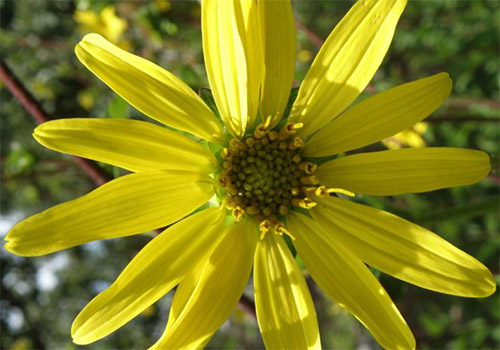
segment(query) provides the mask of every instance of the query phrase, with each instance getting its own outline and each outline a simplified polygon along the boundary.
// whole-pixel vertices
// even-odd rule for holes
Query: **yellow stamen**
[[[294,206],[306,209],[310,209],[317,205],[318,204],[310,199],[311,198],[306,197],[302,199],[298,198],[294,198],[291,200],[291,204]]]
[[[339,188],[330,188],[326,191],[329,193],[338,193],[346,195],[351,197],[355,197],[355,193]]]
[[[311,185],[315,185],[319,184],[319,180],[317,176],[313,175],[309,175],[311,176],[301,177],[300,181],[302,184]]]
[[[302,128],[304,124],[300,122],[300,123],[291,122],[287,122],[287,123],[285,126],[286,129],[292,134],[296,133],[298,129]]]
[[[271,116],[268,116],[263,124],[259,124],[256,128],[255,133],[254,131],[254,136],[256,139],[260,139],[264,137],[269,131],[269,127],[271,122]]]
[[[284,234],[288,235],[292,240],[295,240],[295,238],[286,227],[286,226],[281,223],[279,223],[274,226],[275,233],[281,236]]]
[[[298,168],[303,171],[307,174],[310,175],[314,174],[317,168],[317,165],[313,163],[309,162],[303,162],[299,164]]]
[[[315,194],[315,192],[317,189],[317,187],[305,187],[305,186],[301,188],[301,190],[302,194],[307,197],[307,196],[311,196]]]
[[[232,151],[230,149],[226,148],[224,148],[221,153],[221,155],[222,159],[227,160],[225,159],[230,159],[232,156]]]
[[[238,206],[232,210],[232,214],[237,222],[241,221],[245,213],[245,211],[240,207]]]
[[[301,123],[287,122],[283,129],[279,131],[279,138],[280,140],[284,140],[296,133],[298,129],[303,127],[303,123]]]
[[[305,144],[304,140],[300,137],[294,137],[292,141],[291,143],[290,141],[288,148],[291,150],[295,150],[301,148],[303,148]]]
[[[260,238],[261,240],[264,239],[264,238],[266,234],[270,229],[271,228],[271,224],[269,220],[268,221],[267,219],[260,222],[259,227],[261,233]]]

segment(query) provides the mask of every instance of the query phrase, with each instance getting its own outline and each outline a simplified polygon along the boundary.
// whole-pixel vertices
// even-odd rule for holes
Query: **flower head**
[[[71,330],[75,344],[87,344],[107,336],[143,311],[170,290],[177,286],[165,333],[152,348],[202,348],[230,314],[242,294],[253,267],[256,309],[260,329],[267,348],[320,348],[320,339],[315,311],[305,280],[283,237],[289,236],[304,264],[321,289],[361,321],[383,347],[393,349],[415,348],[415,339],[398,310],[365,263],[407,282],[442,293],[471,297],[486,297],[496,290],[492,275],[482,264],[429,231],[394,215],[345,199],[356,194],[393,195],[428,191],[478,182],[490,172],[489,156],[479,151],[449,148],[415,148],[341,156],[344,152],[368,145],[393,135],[424,119],[441,105],[451,91],[451,79],[444,73],[414,81],[375,95],[346,110],[370,81],[385,55],[406,0],[364,0],[357,2],[328,38],[303,81],[291,110],[286,109],[293,81],[296,46],[293,14],[289,1],[202,0],[203,46],[208,76],[217,108],[214,112],[193,91],[172,74],[150,62],[119,49],[97,34],[86,35],[75,49],[79,60],[124,99],[149,117],[191,135],[187,136],[143,121],[111,119],[67,119],[44,123],[33,134],[40,143],[52,149],[116,165],[133,172],[110,182],[83,197],[55,207],[18,223],[8,234],[6,248],[16,254],[30,256],[46,254],[94,240],[126,236],[172,225],[146,245],[110,287],[93,299],[77,317]]]
[[[116,44],[120,42],[122,34],[127,28],[127,22],[119,17],[115,13],[115,6],[110,5],[101,10],[99,14],[98,14],[91,10],[75,10],[74,20],[80,25],[80,31],[85,33],[94,32],[101,34],[103,36],[108,40]]]

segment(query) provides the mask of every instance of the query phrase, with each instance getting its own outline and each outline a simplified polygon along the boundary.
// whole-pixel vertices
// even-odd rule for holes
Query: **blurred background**
[[[431,192],[390,197],[362,197],[363,202],[406,218],[435,232],[484,263],[499,281],[499,68],[499,1],[410,1],[399,24],[390,50],[374,79],[360,99],[399,84],[444,71],[449,73],[454,82],[453,94],[444,105],[424,122],[366,150],[408,147],[444,146],[480,149],[490,154],[494,171],[483,181],[475,185]],[[144,118],[83,67],[76,59],[73,48],[85,33],[97,32],[121,47],[149,59],[177,75],[196,91],[208,85],[203,62],[200,26],[200,7],[197,1],[182,1],[0,0],[1,56],[52,118],[96,117],[101,118]],[[0,349],[71,349],[82,348],[71,343],[70,328],[73,320],[86,303],[111,283],[131,259],[151,239],[152,233],[124,238],[92,243],[43,257],[23,258],[1,251]],[[1,115],[1,166],[0,235],[4,235],[13,224],[25,217],[88,192],[97,186],[71,157],[48,150],[37,144],[31,135],[37,123],[0,81]],[[412,329],[420,349],[500,349],[500,308],[498,292],[487,299],[469,299],[443,295],[404,283],[374,270]],[[301,81],[324,39],[352,5],[354,1],[294,1],[298,43],[296,81]],[[326,297],[309,278],[309,284],[317,309],[323,347],[330,349],[376,349],[380,348],[361,324]],[[87,348],[100,349],[141,349],[151,346],[164,330],[172,297],[170,293],[118,331]],[[255,318],[238,307],[207,346],[214,349],[263,347]],[[119,176],[119,169],[99,164],[111,176]],[[253,299],[251,282],[245,294]]]

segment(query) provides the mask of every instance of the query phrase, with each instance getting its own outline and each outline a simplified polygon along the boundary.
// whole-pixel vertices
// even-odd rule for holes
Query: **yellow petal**
[[[438,108],[446,99],[451,91],[452,83],[447,73],[440,73],[433,76],[398,86],[362,101],[339,116],[323,128],[310,139],[304,149],[304,155],[316,157],[336,154],[362,147],[396,134],[422,120]]]
[[[209,173],[213,172],[215,160],[209,151],[200,144],[180,134],[147,122],[125,119],[86,119],[63,119],[51,121],[38,126],[35,130],[34,137],[44,146],[54,150],[115,165],[134,172],[158,169],[183,170]]]
[[[248,280],[253,262],[253,256],[258,236],[255,226],[245,220],[229,228],[228,232],[213,252],[210,253],[206,259],[202,260],[194,272],[181,283],[175,294],[168,322],[167,329],[160,339],[151,349],[201,349],[231,314],[243,292]]]
[[[298,132],[304,136],[312,133],[326,124],[347,108],[367,85],[372,78],[382,61],[390,44],[398,20],[406,4],[406,0],[360,0],[351,9],[329,36],[314,61],[301,86],[290,115],[291,120],[298,122],[304,122],[304,127]]]
[[[259,32],[258,13],[256,1],[252,0],[231,0],[227,1],[213,0],[202,0],[202,29],[203,49],[208,77],[218,109],[228,131],[234,136],[241,136],[247,127],[251,126],[258,110],[260,87],[264,73],[263,56]]]
[[[183,277],[191,271],[203,257],[206,250],[210,250],[223,236],[224,214],[219,208],[211,208],[197,213],[175,224],[156,237],[143,248],[134,258],[111,286],[97,296],[82,310],[73,323],[71,331],[74,343],[82,345],[91,343],[106,336],[122,326],[159,299],[181,281]]]
[[[395,195],[405,193],[416,193],[472,184],[482,180],[489,172],[491,168],[488,155],[484,152],[466,149],[450,148],[424,148],[422,149],[404,149],[367,153],[358,154],[332,160],[318,167],[317,174],[322,184],[331,187],[338,187],[352,192],[373,195]]]
[[[491,295],[496,290],[496,284],[490,271],[474,258],[463,252],[435,234],[421,227],[389,213],[373,208],[333,197],[318,199],[319,205],[310,211],[315,221],[323,228],[324,234],[323,239],[340,242],[360,259],[382,271],[408,282],[415,284],[421,287],[443,293],[468,297],[483,297]]]
[[[338,241],[326,238],[326,234],[320,225],[313,220],[301,214],[294,213],[289,216],[289,227],[292,233],[296,237],[294,244],[300,257],[313,278],[323,291],[362,322],[372,334],[382,347],[389,349],[415,349],[415,340],[409,328],[396,307],[384,289],[363,262],[342,247]]]
[[[47,254],[95,240],[108,239],[136,234],[166,226],[182,218],[206,202],[213,194],[213,182],[209,176],[196,173],[180,171],[155,171],[126,175],[105,184],[81,198],[58,205],[24,220],[14,226],[7,235],[5,248],[15,254],[25,256],[35,256]]]
[[[201,99],[184,83],[174,75],[149,61],[138,56],[129,53],[112,44],[98,34],[87,34],[75,48],[76,55],[83,64],[119,95],[144,114],[162,123],[193,134],[210,141],[216,141],[221,138],[222,133],[217,119]]]
[[[255,254],[254,282],[256,309],[257,317],[264,343],[267,349],[320,349],[321,347],[316,314],[313,302],[305,280],[283,238],[273,234],[267,234],[264,239],[259,241]]]
[[[292,10],[291,4],[289,0],[266,0],[257,2],[264,55],[265,75],[261,92],[261,103],[260,108],[262,120],[266,120],[268,116],[272,117],[270,128],[277,124],[282,117],[289,97],[294,77],[296,53],[296,35],[294,17]]]

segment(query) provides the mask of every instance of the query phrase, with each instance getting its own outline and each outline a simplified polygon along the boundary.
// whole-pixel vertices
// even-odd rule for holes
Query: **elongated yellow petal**
[[[207,175],[181,171],[155,171],[126,175],[105,184],[81,198],[58,205],[24,220],[13,227],[7,235],[5,248],[14,254],[26,256],[35,256],[47,254],[95,240],[115,238],[136,234],[168,225],[180,219],[205,203],[213,194],[213,180]]]
[[[388,349],[414,349],[416,345],[413,335],[396,307],[384,289],[362,261],[340,246],[340,242],[326,238],[321,226],[313,220],[301,214],[293,213],[289,218],[289,227],[296,238],[294,244],[300,257],[313,278],[320,287],[324,291],[334,300],[349,311],[365,325],[382,347]]]
[[[360,259],[382,271],[421,287],[444,293],[468,297],[483,297],[491,295],[496,290],[496,284],[490,271],[483,265],[472,257],[458,249],[432,232],[389,213],[373,208],[333,197],[318,199],[319,205],[310,211],[315,221],[323,228],[325,240],[341,242]]]
[[[358,154],[332,160],[318,167],[317,174],[322,184],[331,187],[338,187],[352,192],[373,195],[395,195],[405,193],[416,193],[472,184],[482,180],[489,172],[491,168],[488,155],[481,151],[453,148],[424,148],[420,149],[403,149],[368,153]]]
[[[112,44],[98,34],[87,34],[75,48],[76,55],[83,64],[119,95],[144,114],[167,125],[193,134],[210,141],[216,141],[222,138],[222,133],[218,121],[211,111],[200,98],[184,83],[174,75],[149,61],[138,56],[129,53]]]
[[[313,302],[305,280],[283,238],[273,234],[267,234],[264,239],[259,241],[255,254],[254,282],[256,309],[258,321],[264,343],[267,349],[320,349],[321,347],[316,314]]]
[[[282,117],[284,111],[289,97],[294,77],[296,54],[296,35],[294,17],[292,10],[291,4],[289,0],[266,0],[257,2],[263,49],[264,53],[265,75],[261,92],[261,103],[260,108],[262,119],[265,120],[268,116],[272,117],[270,128],[276,125]]]
[[[304,127],[298,132],[304,136],[310,134],[327,123],[348,107],[366,86],[372,78],[382,61],[390,44],[398,20],[406,4],[406,0],[359,0],[331,33],[316,57],[300,88],[298,96],[295,102],[290,115],[291,120],[304,123]]]
[[[125,119],[61,119],[45,123],[37,127],[34,132],[34,137],[43,145],[54,150],[115,165],[134,172],[158,169],[183,170],[208,173],[213,172],[215,160],[211,153],[200,144],[180,134],[147,122]]]
[[[208,77],[218,109],[227,128],[233,136],[242,136],[246,128],[250,127],[257,114],[259,103],[259,94],[264,72],[263,54],[260,40],[257,5],[255,0],[230,0],[226,1],[212,0],[202,0],[202,29],[203,49]]]
[[[258,236],[256,229],[251,223],[244,221],[234,225],[228,229],[228,232],[216,248],[206,259],[202,260],[194,272],[181,283],[175,294],[166,332],[151,349],[201,349],[231,314],[243,292],[249,277],[253,261],[253,256]]]
[[[82,345],[91,343],[104,337],[122,326],[156,301],[179,283],[186,274],[194,268],[203,257],[206,250],[210,250],[223,236],[224,212],[217,208],[210,208],[197,213],[175,224],[156,237],[139,252],[119,276],[113,284],[93,299],[81,312],[74,321],[71,331],[74,343]]]
[[[452,83],[447,73],[440,73],[433,76],[398,86],[362,101],[339,116],[323,128],[310,139],[304,149],[304,155],[316,157],[336,154],[362,147],[396,134],[403,130],[424,119],[439,107],[445,100],[451,91]]]

